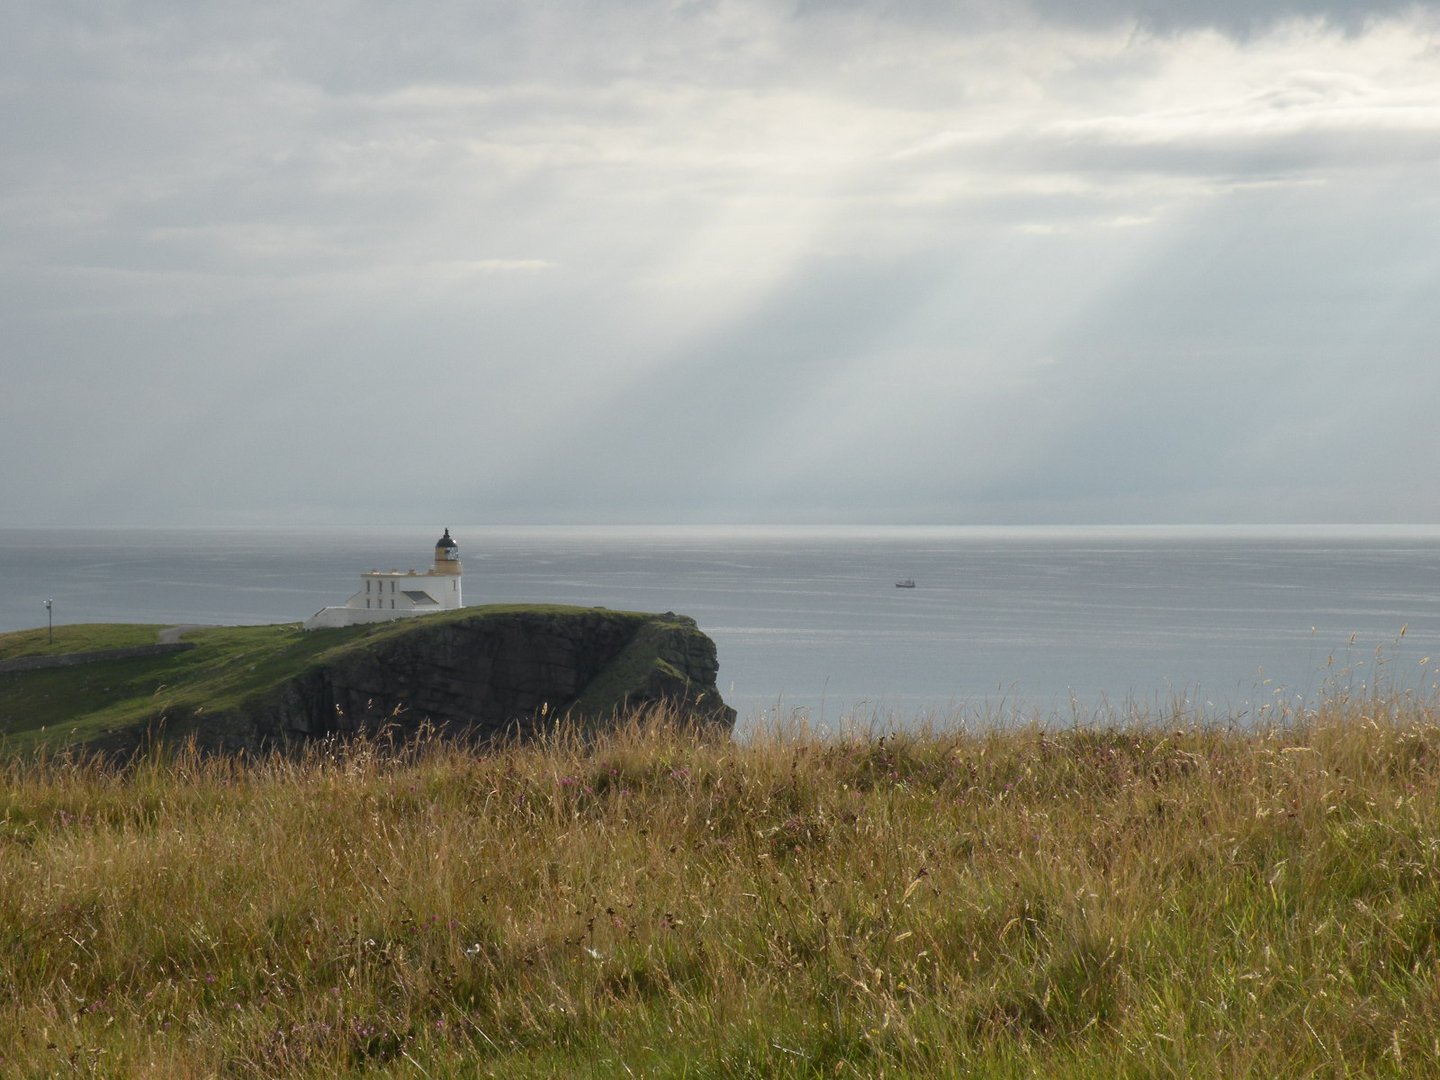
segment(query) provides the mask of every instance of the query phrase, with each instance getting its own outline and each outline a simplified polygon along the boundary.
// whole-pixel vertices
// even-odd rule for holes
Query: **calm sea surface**
[[[801,710],[815,723],[967,719],[1070,715],[1071,705],[1164,708],[1179,698],[1202,710],[1250,715],[1282,698],[1311,700],[1328,688],[1436,691],[1432,667],[1440,662],[1440,528],[1297,529],[939,528],[930,529],[514,528],[451,526],[462,550],[468,603],[544,601],[690,614],[719,645],[721,689],[746,724]],[[0,530],[0,631],[45,625],[44,599],[54,598],[56,622],[120,621],[235,624],[298,620],[353,593],[361,569],[426,567],[438,529],[344,528],[270,531]],[[915,589],[896,589],[898,579],[914,579]]]

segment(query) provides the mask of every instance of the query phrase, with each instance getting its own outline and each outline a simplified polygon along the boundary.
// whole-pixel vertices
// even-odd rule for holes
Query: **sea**
[[[1246,724],[1338,694],[1436,695],[1440,659],[1440,527],[512,527],[451,525],[462,552],[466,603],[549,602],[690,615],[718,646],[722,695],[739,712],[738,732],[799,722],[823,731],[1163,717],[1179,706],[1189,715]],[[361,570],[428,567],[439,528],[426,526],[248,530],[0,529],[0,632],[45,625],[48,598],[56,623],[119,622],[226,625],[297,621],[354,593]]]

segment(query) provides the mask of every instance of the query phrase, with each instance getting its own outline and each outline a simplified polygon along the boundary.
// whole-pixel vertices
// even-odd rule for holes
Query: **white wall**
[[[362,573],[361,589],[347,600],[346,607],[366,610],[366,600],[385,600],[385,610],[390,610],[389,600],[395,600],[395,610],[414,606],[412,601],[403,594],[407,591],[423,591],[436,600],[438,608],[427,606],[422,610],[442,610],[463,607],[461,582],[459,576],[419,574]],[[370,582],[370,591],[366,592],[365,583]]]

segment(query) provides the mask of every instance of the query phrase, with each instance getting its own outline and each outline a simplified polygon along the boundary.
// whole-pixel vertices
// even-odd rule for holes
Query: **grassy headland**
[[[304,760],[149,759],[122,769],[57,758],[0,766],[0,1074],[174,1077],[733,1076],[1435,1076],[1440,1065],[1440,729],[1427,704],[1337,699],[1272,731],[1228,730],[1178,716],[1118,727],[890,736],[821,741],[800,736],[706,741],[653,714],[594,742],[564,736],[479,756],[433,742],[396,752],[369,742],[318,747]]]
[[[306,632],[297,624],[198,628],[185,633],[182,640],[195,648],[170,655],[105,659],[74,667],[0,674],[0,751],[27,752],[74,743],[137,724],[157,714],[220,713],[266,692],[314,667],[339,660],[348,651],[376,648],[419,627],[517,613],[564,616],[586,610],[553,605],[488,605],[404,620]],[[52,645],[44,628],[0,635],[0,661],[155,644],[161,626],[137,624],[86,624],[55,627]],[[638,613],[607,612],[641,626],[649,616]],[[600,701],[602,688],[596,687],[588,697]]]

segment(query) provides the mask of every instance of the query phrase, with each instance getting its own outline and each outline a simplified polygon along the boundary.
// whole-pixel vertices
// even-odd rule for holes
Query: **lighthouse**
[[[361,588],[341,606],[324,607],[304,622],[304,629],[329,628],[395,619],[453,609],[462,608],[462,566],[458,547],[447,527],[434,547],[434,561],[427,572],[372,569],[361,574]]]
[[[431,572],[433,576],[450,578],[450,591],[452,602],[441,605],[447,607],[463,607],[461,584],[463,570],[458,545],[451,537],[447,526],[435,547],[435,554]]]

